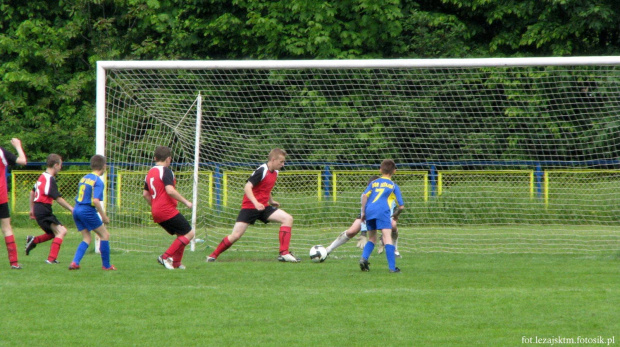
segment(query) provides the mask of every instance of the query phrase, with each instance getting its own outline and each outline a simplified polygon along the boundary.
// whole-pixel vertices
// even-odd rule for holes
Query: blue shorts
[[[90,231],[94,230],[102,225],[103,223],[95,208],[91,206],[83,205],[78,205],[74,206],[73,217],[74,221],[79,232],[80,231],[86,229]]]
[[[392,229],[392,226],[391,219],[384,220],[382,219],[369,219],[371,220],[366,220],[367,230],[373,230]]]

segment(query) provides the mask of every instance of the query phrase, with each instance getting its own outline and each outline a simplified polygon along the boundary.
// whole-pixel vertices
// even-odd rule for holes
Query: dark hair
[[[369,184],[374,181],[380,178],[381,177],[377,175],[374,175],[370,176],[370,177],[368,181],[368,185]]]
[[[380,170],[382,174],[394,174],[394,173],[396,169],[396,165],[394,161],[390,159],[385,159],[381,164]]]
[[[53,154],[49,154],[46,161],[46,164],[48,168],[52,168],[55,164],[60,164],[62,160],[62,159],[60,156],[60,155],[52,153]]]
[[[158,146],[155,151],[154,157],[157,162],[165,161],[167,158],[172,156],[172,152],[170,148],[165,146]]]
[[[106,164],[106,160],[104,156],[98,154],[91,157],[90,164],[92,170],[102,170]]]

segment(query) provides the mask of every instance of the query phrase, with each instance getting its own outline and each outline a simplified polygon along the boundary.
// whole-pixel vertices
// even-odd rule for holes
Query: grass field
[[[276,254],[232,251],[224,253],[216,263],[204,263],[205,251],[187,252],[184,260],[187,270],[166,271],[156,260],[157,254],[112,252],[112,262],[119,270],[115,272],[102,272],[99,255],[88,252],[79,271],[67,270],[80,237],[73,231],[62,245],[58,265],[45,264],[50,242],[39,246],[27,257],[22,253],[26,234],[39,234],[39,230],[19,228],[16,233],[23,271],[9,270],[5,247],[0,247],[0,305],[4,313],[0,325],[0,346],[83,346],[87,345],[130,346],[396,346],[457,345],[517,346],[531,338],[604,338],[620,344],[620,253],[591,255],[504,254],[478,255],[439,253],[404,253],[397,265],[403,270],[400,274],[388,274],[385,256],[373,254],[370,273],[361,272],[357,264],[359,253],[350,242],[338,250],[325,263],[311,263],[304,252],[296,251],[305,258],[301,264],[277,263]]]

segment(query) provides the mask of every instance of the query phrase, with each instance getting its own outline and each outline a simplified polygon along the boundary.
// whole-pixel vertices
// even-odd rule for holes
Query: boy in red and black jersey
[[[214,262],[220,254],[226,250],[242,237],[250,224],[254,224],[257,219],[265,223],[272,221],[281,223],[279,234],[280,246],[280,253],[278,260],[284,262],[298,262],[301,260],[289,252],[289,248],[293,218],[289,213],[277,208],[281,205],[272,199],[271,192],[277,180],[278,172],[284,165],[286,154],[284,150],[277,148],[269,152],[268,161],[255,170],[248,180],[244,188],[245,194],[243,198],[241,210],[234,225],[232,233],[224,238],[212,254],[207,257],[207,262]]]
[[[46,164],[47,168],[45,172],[41,174],[34,186],[30,194],[30,215],[31,219],[36,219],[38,224],[45,233],[36,237],[32,236],[27,236],[25,250],[26,256],[35,248],[37,244],[48,241],[53,239],[48,257],[45,263],[52,264],[58,264],[57,257],[62,243],[67,233],[67,229],[57,218],[52,211],[53,200],[72,213],[74,208],[61,196],[56,183],[55,177],[62,168],[62,158],[57,154],[50,154],[47,158]]]
[[[176,181],[173,172],[169,167],[171,163],[171,148],[160,146],[155,149],[155,159],[156,165],[150,169],[145,179],[143,194],[144,198],[151,207],[152,216],[154,221],[164,228],[171,235],[177,235],[177,237],[165,253],[158,258],[159,263],[168,269],[185,268],[181,262],[185,247],[194,236],[195,233],[191,226],[185,218],[177,209],[178,200],[191,209],[193,204],[183,197],[176,189]]]
[[[17,249],[11,225],[10,214],[8,204],[8,193],[6,177],[7,167],[14,164],[24,165],[28,164],[20,139],[14,138],[10,141],[18,153],[17,157],[12,153],[0,147],[0,224],[4,236],[10,264],[12,269],[21,269],[21,266],[18,261]]]

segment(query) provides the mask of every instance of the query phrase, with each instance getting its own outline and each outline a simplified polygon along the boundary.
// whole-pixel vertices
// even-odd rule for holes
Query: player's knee
[[[294,219],[293,218],[290,214],[286,214],[283,219],[282,224],[288,226],[292,226],[293,224]]]
[[[66,227],[60,225],[56,228],[55,237],[62,238],[66,237],[67,231]]]
[[[192,230],[183,236],[187,237],[186,238],[190,240],[194,238],[195,234],[195,232],[196,231]]]

